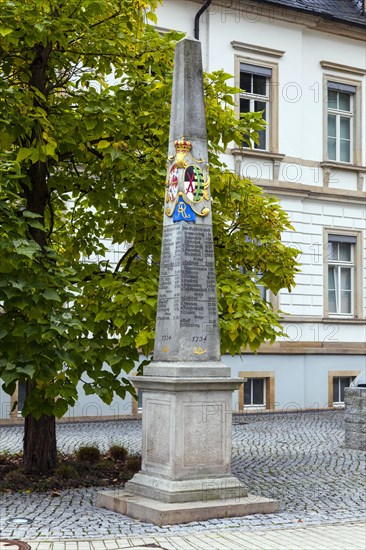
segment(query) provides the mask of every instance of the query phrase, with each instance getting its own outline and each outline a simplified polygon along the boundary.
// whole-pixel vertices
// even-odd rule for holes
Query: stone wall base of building
[[[365,451],[366,449],[366,388],[351,387],[345,389],[345,447],[348,448]]]

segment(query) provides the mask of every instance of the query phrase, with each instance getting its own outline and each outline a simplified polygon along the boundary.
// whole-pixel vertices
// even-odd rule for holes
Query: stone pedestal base
[[[134,518],[159,524],[167,524],[257,513],[273,512],[278,509],[278,501],[248,496],[246,488],[231,472],[232,392],[240,386],[242,379],[230,378],[230,369],[219,362],[205,362],[202,366],[194,363],[155,362],[145,369],[144,376],[132,378],[132,382],[142,393],[142,469],[125,485],[125,493],[105,492],[98,495],[98,505],[126,514]]]
[[[348,448],[365,451],[366,449],[366,388],[351,387],[345,389],[345,447]]]
[[[177,481],[150,475],[140,472],[135,475],[132,480],[126,483],[126,490],[131,494],[142,496],[167,503],[175,503],[207,501],[213,499],[217,499],[226,500],[232,498],[238,499],[247,496],[248,492],[238,479],[232,475],[218,477],[218,476],[207,478],[201,477],[197,479],[190,479]]]
[[[250,495],[239,498],[218,499],[206,501],[175,503],[166,503],[135,495],[122,490],[112,490],[98,493],[97,505],[122,514],[146,523],[152,523],[161,526],[165,525],[180,524],[217,518],[233,517],[257,514],[272,513],[278,511],[278,501]]]

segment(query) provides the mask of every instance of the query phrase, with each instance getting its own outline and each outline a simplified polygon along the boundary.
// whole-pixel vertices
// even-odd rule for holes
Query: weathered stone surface
[[[353,399],[359,399],[366,400],[366,388],[354,387],[348,387],[350,388],[345,388],[345,397],[346,397],[352,400]]]
[[[278,502],[271,499],[249,495],[245,497],[218,499],[206,501],[175,503],[158,502],[141,496],[133,496],[128,492],[116,490],[99,492],[98,496],[97,505],[137,519],[143,522],[153,523],[160,526],[165,525],[180,524],[217,518],[232,517],[276,512],[278,508]]]
[[[205,478],[184,480],[173,480],[140,472],[134,476],[133,480],[126,484],[126,489],[129,493],[142,496],[167,503],[173,503],[209,501],[213,499],[218,499],[241,498],[247,496],[248,492],[244,486],[233,475],[209,477]]]
[[[201,148],[201,154],[206,152],[207,158],[207,138],[203,86],[203,74],[201,56],[201,43],[192,37],[187,37],[177,43],[175,53],[172,97],[171,110],[170,133],[169,153],[174,155],[174,140],[183,136],[192,140],[196,146]]]
[[[154,357],[155,361],[193,361],[197,363],[220,360],[220,347],[216,290],[215,267],[212,236],[212,228],[181,222],[164,228],[159,285],[158,305]]]
[[[359,428],[364,427],[366,428],[366,419],[365,415],[362,415],[358,413],[352,413],[348,412],[348,407],[345,413],[345,423],[356,424]]]
[[[359,397],[353,397],[351,400],[349,397],[345,397],[345,401],[348,414],[354,414],[366,417],[366,400],[363,399]]]
[[[366,450],[366,388],[349,387],[345,389],[345,446],[352,449],[359,450]]]
[[[204,103],[201,52],[201,44],[193,38],[185,38],[176,44],[172,100],[167,179],[165,199],[165,209],[159,283],[158,303],[154,352],[154,361],[168,362],[187,361],[201,363],[220,360],[220,347],[212,225],[211,201],[208,168],[206,127]]]
[[[142,469],[126,485],[127,497],[99,496],[99,504],[143,521],[163,524],[278,510],[278,502],[260,499],[241,501],[247,494],[247,489],[231,472],[232,391],[240,386],[242,379],[232,379],[228,368],[221,365],[210,193],[208,170],[205,114],[204,110],[201,47],[198,41],[188,38],[176,44],[175,65],[167,178],[165,196],[163,233],[154,354],[154,362],[146,369],[143,377],[132,377],[131,381],[142,393]]]
[[[238,387],[242,380],[228,377],[184,378],[143,376],[132,378],[135,385],[142,390],[143,425],[142,460],[142,470],[126,485],[126,489],[150,498],[154,498],[166,502],[196,501],[202,499],[205,491],[208,498],[220,496],[227,493],[245,495],[247,491],[243,485],[231,475],[231,444],[232,390]]]
[[[144,376],[165,377],[172,378],[193,378],[197,376],[197,362],[193,362],[185,361],[184,363],[180,362],[159,362],[155,361],[150,365],[149,365],[144,368]],[[219,361],[211,362],[206,361],[199,365],[199,374],[200,378],[226,377],[230,377],[231,369]]]

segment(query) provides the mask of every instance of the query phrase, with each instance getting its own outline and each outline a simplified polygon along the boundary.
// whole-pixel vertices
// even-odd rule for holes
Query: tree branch
[[[47,203],[49,208],[50,214],[50,227],[48,232],[47,233],[46,238],[48,239],[51,235],[53,231],[54,225],[54,212],[50,197],[49,195]]]
[[[91,25],[88,29],[89,30],[105,23],[113,19],[119,15],[120,15],[121,11],[120,10],[116,12],[109,17],[105,19],[99,21]],[[78,41],[84,37],[81,35],[78,36],[78,37],[70,41],[69,44],[72,44]]]
[[[123,262],[131,253],[134,249],[134,248],[133,244],[123,255],[118,262],[114,270],[114,273],[117,273],[121,266]]]

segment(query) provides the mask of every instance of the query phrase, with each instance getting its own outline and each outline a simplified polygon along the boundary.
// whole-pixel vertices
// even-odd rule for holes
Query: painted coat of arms
[[[196,216],[203,217],[207,216],[210,211],[208,207],[210,202],[209,189],[209,176],[205,178],[205,174],[207,163],[204,159],[195,159],[191,154],[192,142],[183,138],[174,142],[177,155],[169,157],[170,165],[168,172],[166,184],[166,205],[165,212],[167,216],[173,219],[173,222],[185,221],[192,222],[196,222]]]

